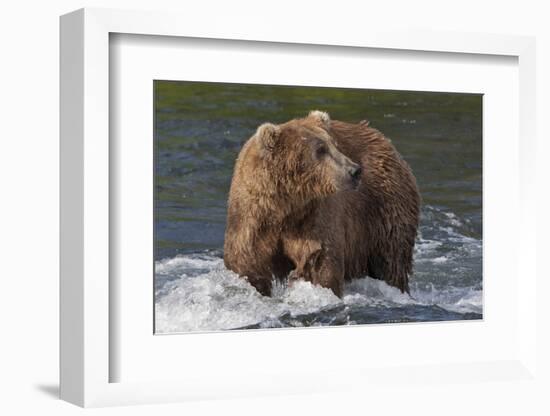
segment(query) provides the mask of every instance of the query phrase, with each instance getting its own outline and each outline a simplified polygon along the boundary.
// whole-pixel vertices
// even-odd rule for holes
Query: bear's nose
[[[360,166],[359,166],[352,168],[350,171],[350,175],[351,175],[353,179],[357,180],[359,179],[362,172],[362,170]]]

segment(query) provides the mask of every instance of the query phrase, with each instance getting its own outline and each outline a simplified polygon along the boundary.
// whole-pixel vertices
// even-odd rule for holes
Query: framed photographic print
[[[61,17],[61,398],[85,407],[277,394],[396,389],[440,383],[535,382],[536,312],[536,273],[531,260],[534,230],[530,181],[533,174],[534,43],[530,38],[468,34],[395,33],[374,28],[339,32],[280,30],[268,23],[248,26],[246,36],[233,34],[228,22],[208,27],[172,14],[86,9]]]

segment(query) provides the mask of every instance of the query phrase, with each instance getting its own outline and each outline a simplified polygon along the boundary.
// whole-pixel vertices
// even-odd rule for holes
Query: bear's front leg
[[[313,281],[312,276],[309,270],[308,270],[303,267],[299,266],[290,272],[288,276],[288,287],[292,287],[295,282],[300,281],[306,281],[311,282]]]
[[[323,287],[331,289],[336,296],[342,299],[344,287],[344,269],[342,260],[335,259],[329,256],[320,256],[317,261],[315,274],[313,272],[313,283]]]
[[[245,278],[261,295],[266,296],[271,296],[272,290],[272,280],[273,279],[259,276],[246,276]]]
[[[343,297],[344,279],[344,269],[342,261],[327,255],[319,245],[319,248],[310,252],[305,256],[303,252],[300,259],[297,263],[297,267],[289,274],[289,285],[298,280],[310,281],[314,284],[330,289],[339,297]]]
[[[295,265],[295,267],[288,276],[288,282],[290,286],[296,281],[301,280],[308,281],[312,281],[314,268],[318,257],[322,251],[322,246],[318,241],[303,239],[287,239],[285,242],[285,252]]]
[[[294,281],[301,280],[313,282],[313,277],[316,272],[316,266],[320,255],[322,250],[319,248],[311,253],[307,256],[303,256],[297,264],[296,268],[292,270],[288,277],[290,286]]]

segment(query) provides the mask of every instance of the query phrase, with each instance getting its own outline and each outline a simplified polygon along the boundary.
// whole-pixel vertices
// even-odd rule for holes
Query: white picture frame
[[[534,189],[535,165],[535,43],[533,38],[503,35],[387,31],[375,28],[342,28],[336,33],[312,25],[306,30],[288,28],[284,31],[269,22],[248,22],[246,34],[234,32],[234,23],[221,20],[206,26],[203,21],[176,14],[98,9],[82,9],[61,17],[61,331],[60,348],[61,398],[82,407],[178,401],[211,398],[337,391],[343,389],[372,387],[399,379],[402,384],[444,382],[458,379],[464,382],[478,383],[488,380],[537,383],[536,360],[536,278],[534,246],[536,225]],[[209,376],[184,378],[175,381],[157,380],[134,382],[113,381],[111,367],[118,358],[112,347],[113,329],[110,325],[112,311],[117,308],[109,294],[114,290],[109,281],[112,264],[109,250],[110,204],[110,172],[113,168],[109,153],[109,99],[110,95],[109,38],[113,33],[139,35],[248,41],[293,44],[417,51],[459,54],[503,55],[517,58],[519,70],[519,191],[516,252],[518,264],[509,273],[522,272],[522,283],[517,288],[517,310],[514,315],[518,323],[517,344],[509,356],[487,361],[427,363],[420,361],[413,367],[352,368],[333,366],[323,374],[302,372],[291,373],[268,371],[254,379],[235,382],[231,375],[223,374],[214,382]],[[284,337],[275,331],[266,337]]]

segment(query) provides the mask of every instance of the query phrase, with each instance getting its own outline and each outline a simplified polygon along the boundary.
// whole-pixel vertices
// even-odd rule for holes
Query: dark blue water
[[[158,332],[229,329],[474,319],[482,318],[482,140],[481,95],[405,92],[173,82],[155,82],[156,138],[155,258],[156,326]],[[421,224],[415,251],[414,274],[411,278],[411,296],[405,295],[381,282],[366,277],[347,285],[343,299],[338,299],[330,291],[303,283],[289,289],[280,284],[273,298],[262,297],[244,281],[224,268],[222,259],[227,197],[235,158],[243,144],[261,123],[268,121],[276,123],[303,116],[314,108],[329,112],[332,118],[352,122],[368,118],[373,126],[386,134],[413,169],[423,198]]]

